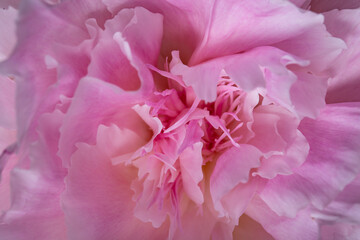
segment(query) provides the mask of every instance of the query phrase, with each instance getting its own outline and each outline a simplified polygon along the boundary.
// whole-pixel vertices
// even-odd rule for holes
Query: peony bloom
[[[0,239],[12,240],[153,239],[273,239],[322,240],[360,239],[360,69],[360,1],[291,0],[233,0],[157,0],[12,0],[2,3],[0,14],[0,172]]]

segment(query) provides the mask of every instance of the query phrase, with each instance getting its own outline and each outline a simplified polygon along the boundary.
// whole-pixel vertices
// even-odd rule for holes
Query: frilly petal
[[[306,118],[300,123],[300,130],[304,135],[308,141],[310,146],[310,151],[305,163],[295,170],[293,175],[287,176],[278,176],[267,183],[266,187],[260,194],[261,198],[279,215],[284,216],[295,217],[298,211],[306,206],[310,203],[317,208],[321,209],[329,203],[348,184],[355,178],[360,171],[358,160],[360,156],[360,129],[358,123],[360,119],[360,105],[356,103],[346,104],[333,104],[329,105],[322,111],[317,119],[313,120]]]
[[[210,191],[214,207],[220,214],[220,216],[228,216],[230,213],[228,207],[223,205],[222,198],[232,190],[240,183],[247,183],[249,179],[250,170],[259,166],[261,153],[257,148],[251,145],[242,144],[238,147],[233,147],[228,150],[221,155],[218,158],[210,179]],[[251,186],[249,190],[240,187],[239,190],[245,190],[245,192],[239,195],[244,195],[244,199],[240,200],[245,203],[252,197],[251,189],[257,189]],[[244,204],[244,209],[247,204]],[[247,185],[243,187],[249,187]],[[237,192],[234,193],[236,196]],[[246,194],[249,192],[251,194]]]

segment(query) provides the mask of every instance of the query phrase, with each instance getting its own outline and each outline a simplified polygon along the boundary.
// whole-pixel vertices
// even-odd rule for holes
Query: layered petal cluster
[[[88,239],[280,239],[318,240],[316,239],[360,239],[360,128],[359,67],[360,8],[358,1],[306,1],[260,0],[248,1],[216,0],[182,1],[168,0],[151,1],[139,0],[23,0],[5,2],[0,14],[0,171],[0,239]]]

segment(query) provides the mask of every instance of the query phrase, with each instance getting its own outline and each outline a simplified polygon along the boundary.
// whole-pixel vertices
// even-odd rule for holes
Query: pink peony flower
[[[285,239],[309,240],[324,239],[360,239],[360,100],[358,92],[360,88],[360,1],[291,0],[215,1],[161,0],[157,1],[133,0],[33,0],[13,1],[4,1],[0,15],[0,92],[0,209],[0,237],[7,240],[87,239]]]

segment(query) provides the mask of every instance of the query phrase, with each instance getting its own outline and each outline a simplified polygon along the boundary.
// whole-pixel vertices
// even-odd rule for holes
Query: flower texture
[[[2,240],[47,240],[188,239],[256,239],[303,240],[360,239],[360,39],[360,1],[322,0],[110,0],[4,0],[0,12],[0,92],[0,208],[0,235]]]

